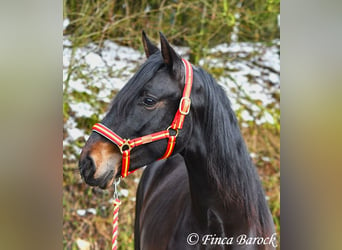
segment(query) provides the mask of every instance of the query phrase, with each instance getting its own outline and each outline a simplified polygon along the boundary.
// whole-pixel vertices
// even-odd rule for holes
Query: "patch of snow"
[[[75,212],[77,212],[77,215],[82,216],[82,217],[86,215],[86,210],[84,209],[79,209]]]
[[[128,66],[129,68],[129,63],[128,65],[126,61],[134,61],[136,62],[140,60],[144,60],[145,59],[145,55],[134,49],[129,47],[121,46],[111,41],[107,40],[104,43],[104,47],[101,53],[102,54],[102,58],[106,61],[108,65],[113,66],[117,65],[118,64],[122,65],[122,68]],[[136,65],[133,66],[136,67]]]
[[[63,30],[65,30],[68,26],[70,23],[69,19],[67,18],[63,20]]]
[[[63,146],[72,144],[74,145],[73,142],[84,135],[85,134],[84,130],[77,128],[77,125],[73,117],[70,117],[66,122],[64,125],[65,131],[66,129],[67,136],[64,140],[63,142]],[[65,142],[65,145],[64,144]]]
[[[70,79],[69,82],[68,91],[70,94],[73,90],[78,92],[82,92],[86,93],[90,95],[93,93],[88,89],[86,87],[83,83],[83,80],[81,79],[76,79],[74,80]]]
[[[94,208],[90,208],[86,209],[79,209],[76,211],[77,215],[82,216],[82,217],[86,215],[88,213],[95,215],[96,215],[96,209]]]
[[[264,112],[264,117],[266,122],[270,124],[274,124],[274,119],[269,112],[265,111],[267,112]]]
[[[248,128],[249,126],[246,122],[242,122],[241,125],[243,128]]]
[[[93,52],[90,53],[85,56],[85,62],[89,65],[90,69],[93,69],[99,67],[104,67],[105,65],[101,57],[97,54]]]
[[[252,121],[254,120],[254,116],[253,118],[247,110],[243,110],[241,113],[241,116],[244,121]]]
[[[91,243],[82,239],[78,238],[76,241],[76,242],[78,249],[83,250],[90,250],[91,246]]]
[[[274,119],[266,110],[263,114],[263,115],[260,119],[256,120],[256,124],[259,125],[263,124],[264,123],[274,124]]]
[[[230,51],[229,45],[226,43],[222,43],[224,44],[220,44],[213,48],[208,51],[211,53],[218,53],[216,52],[226,53]]]
[[[148,4],[144,10],[145,13],[147,13],[151,10],[151,6]]]
[[[103,120],[105,116],[107,113],[101,113],[103,114],[99,114],[99,120]]]
[[[272,160],[268,157],[262,156],[264,157],[261,157],[262,160],[266,162],[270,162]]]
[[[255,68],[251,69],[249,73],[254,76],[256,77],[260,77],[261,75],[261,74],[260,70],[254,69]]]
[[[128,197],[129,191],[126,189],[120,189],[119,192],[119,194],[125,197]]]
[[[76,161],[77,159],[75,155],[73,154],[71,154],[68,159],[70,161]]]
[[[256,158],[257,156],[257,154],[253,152],[251,152],[250,155],[251,158]]]
[[[70,140],[68,141],[74,141],[76,140],[84,135],[84,131],[80,129],[76,128],[71,128],[67,130],[69,137]]]
[[[63,46],[70,47],[72,46],[72,42],[68,39],[63,39]],[[71,50],[67,49],[69,50],[64,50],[63,48],[63,54],[64,56],[64,52],[70,53],[71,55]]]
[[[92,214],[95,215],[96,215],[96,209],[94,208],[90,208],[86,210],[88,211],[87,212]]]
[[[272,83],[277,84],[279,83],[280,79],[279,80],[279,75],[278,75],[274,73],[270,73],[269,75],[269,79]]]
[[[250,109],[251,107],[251,110],[257,113],[259,113],[261,111],[260,107],[254,104],[251,104]]]
[[[95,112],[95,111],[91,105],[88,103],[81,102],[77,103],[69,103],[69,105],[72,111],[75,112],[75,116],[78,117],[91,117]]]

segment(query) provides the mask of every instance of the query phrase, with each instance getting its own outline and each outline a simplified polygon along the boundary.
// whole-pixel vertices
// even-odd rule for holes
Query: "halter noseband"
[[[129,167],[130,159],[130,152],[132,148],[145,144],[164,139],[168,138],[168,145],[166,150],[163,156],[159,160],[168,158],[172,154],[179,131],[183,126],[185,116],[189,113],[191,104],[190,96],[192,87],[193,79],[193,70],[191,64],[186,60],[182,58],[185,68],[185,84],[182,97],[179,104],[179,107],[176,113],[173,121],[171,125],[165,130],[140,137],[132,139],[124,139],[102,124],[101,123],[97,123],[93,126],[92,131],[96,132],[105,137],[118,146],[122,155],[122,167],[121,176],[125,177],[136,170],[128,171]]]

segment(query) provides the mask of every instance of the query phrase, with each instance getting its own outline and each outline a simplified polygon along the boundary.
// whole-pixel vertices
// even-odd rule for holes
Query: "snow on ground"
[[[74,154],[63,154],[69,160],[74,160],[76,155],[80,152],[80,148],[72,144],[78,139],[86,137],[85,131],[79,127],[75,119],[82,118],[90,118],[95,114],[101,119],[104,115],[100,104],[108,106],[116,92],[120,90],[132,75],[140,64],[146,59],[144,54],[131,48],[119,45],[110,41],[105,41],[103,47],[100,51],[95,44],[89,44],[88,46],[72,50],[71,43],[66,37],[63,42],[63,90],[67,97],[67,103],[71,114],[64,124],[65,136],[63,147],[72,146]],[[215,77],[218,82],[225,90],[230,99],[233,108],[242,121],[242,127],[248,127],[251,121],[258,125],[265,124],[274,124],[279,118],[280,70],[279,41],[275,41],[273,46],[267,47],[260,43],[241,43],[221,44],[209,50],[207,56],[199,61],[199,66],[222,69],[222,73]],[[175,47],[179,53],[187,59],[190,49],[185,47]]]
[[[275,41],[273,46],[267,47],[260,43],[242,43],[221,44],[209,50],[209,55],[199,61],[201,66],[207,65],[208,68],[223,68],[224,72],[221,76],[217,78],[219,84],[223,86],[227,93],[231,101],[233,109],[241,116],[243,127],[249,127],[247,122],[254,121],[258,126],[265,123],[274,124],[279,118],[279,106],[280,84],[280,72],[279,41]]]

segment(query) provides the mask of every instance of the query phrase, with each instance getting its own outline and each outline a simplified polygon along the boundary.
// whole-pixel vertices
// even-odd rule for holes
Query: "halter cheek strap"
[[[122,167],[121,176],[124,177],[134,172],[135,170],[129,172],[130,155],[130,151],[135,147],[145,144],[164,139],[168,139],[168,143],[167,148],[163,156],[159,160],[168,158],[172,153],[175,146],[176,141],[179,131],[183,126],[185,116],[189,113],[191,104],[190,96],[192,87],[193,79],[193,70],[191,64],[187,60],[183,59],[182,60],[185,67],[185,83],[182,97],[179,104],[179,107],[176,113],[173,121],[171,125],[165,130],[140,137],[132,139],[124,139],[111,130],[101,123],[97,123],[93,126],[92,130],[96,132],[105,137],[118,146],[122,155]]]

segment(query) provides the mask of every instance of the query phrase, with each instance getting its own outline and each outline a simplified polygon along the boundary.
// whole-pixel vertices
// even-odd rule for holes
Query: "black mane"
[[[241,134],[235,114],[231,107],[230,102],[222,87],[218,85],[211,75],[200,68],[196,68],[195,73],[203,83],[204,100],[206,103],[206,109],[204,113],[203,121],[208,153],[207,164],[209,167],[208,172],[214,180],[217,186],[217,190],[227,206],[231,203],[238,204],[244,211],[247,221],[252,225],[256,225],[257,231],[261,232],[268,220],[268,209],[266,205],[263,191],[258,178],[259,178]]]

